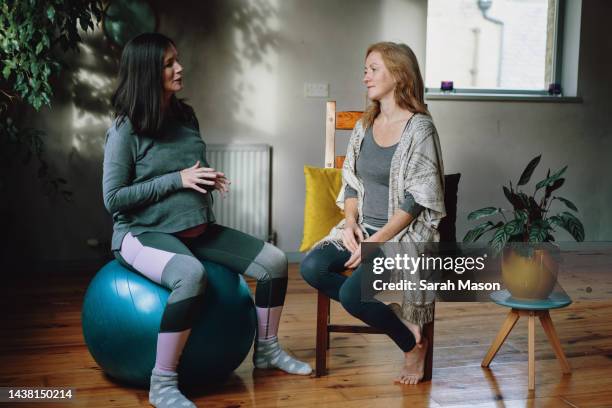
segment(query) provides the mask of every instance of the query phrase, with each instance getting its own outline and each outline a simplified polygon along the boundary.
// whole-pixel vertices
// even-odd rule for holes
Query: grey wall
[[[225,1],[191,2],[189,7],[159,1],[153,2],[160,14],[160,30],[176,40],[186,77],[183,94],[197,111],[205,140],[210,143],[249,142],[268,143],[273,146],[273,227],[278,233],[278,244],[284,251],[296,252],[301,240],[304,195],[303,164],[323,165],[325,98],[304,98],[302,85],[307,81],[330,83],[330,99],[339,100],[339,107],[361,109],[365,102],[362,76],[364,51],[370,43],[386,39],[409,43],[424,66],[426,29],[426,0],[388,0],[360,2],[349,0],[293,0]],[[579,206],[589,240],[612,240],[612,188],[603,176],[612,170],[605,160],[612,150],[606,103],[612,83],[606,75],[612,70],[610,29],[605,18],[612,8],[605,0],[584,2],[578,92],[585,100],[582,104],[430,101],[429,106],[439,131],[447,173],[462,172],[459,196],[458,233],[462,237],[468,227],[465,217],[469,211],[486,205],[503,203],[500,184],[517,178],[529,159],[543,152],[542,164],[535,176],[542,176],[546,167],[558,168],[568,163],[567,181],[562,192]],[[17,177],[15,206],[25,218],[15,238],[30,255],[46,259],[92,259],[104,254],[103,248],[90,248],[85,241],[92,237],[107,242],[111,233],[110,218],[102,207],[100,182],[103,135],[109,122],[107,101],[116,69],[116,55],[98,35],[88,37],[84,51],[70,61],[72,68],[57,79],[62,88],[52,108],[32,117],[32,124],[48,129],[48,154],[54,169],[67,177],[76,195],[73,205],[42,197],[30,172]]]
[[[371,43],[385,39],[403,40],[410,44],[422,61],[425,53],[426,1],[382,1],[368,2],[315,0],[311,1],[262,1],[258,2],[220,1],[211,6],[203,3],[188,11],[176,12],[166,3],[159,3],[162,18],[161,30],[172,34],[176,38],[187,69],[187,88],[184,93],[198,111],[205,139],[211,142],[263,142],[273,145],[273,227],[278,233],[278,245],[286,251],[296,251],[301,241],[304,195],[303,164],[323,166],[325,99],[303,97],[303,85],[306,80],[330,83],[330,98],[342,101],[341,106],[357,109],[364,107],[364,89],[361,82],[365,49]],[[216,10],[213,21],[199,19],[212,9]],[[181,29],[198,23],[200,28],[193,30]]]

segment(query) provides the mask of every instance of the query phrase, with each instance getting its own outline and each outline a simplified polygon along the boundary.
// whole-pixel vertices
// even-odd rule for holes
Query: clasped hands
[[[207,190],[199,186],[202,185],[212,187],[213,190],[218,190],[223,198],[229,191],[229,186],[231,183],[226,177],[224,173],[216,171],[214,168],[204,167],[200,167],[200,161],[198,160],[194,166],[185,169],[180,172],[183,188],[190,188],[201,193],[206,194]]]

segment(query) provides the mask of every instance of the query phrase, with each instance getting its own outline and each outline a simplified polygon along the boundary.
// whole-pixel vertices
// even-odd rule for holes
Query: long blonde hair
[[[401,108],[406,109],[414,113],[430,114],[424,101],[424,83],[420,71],[417,59],[414,53],[410,47],[402,43],[384,42],[380,42],[369,46],[366,53],[366,57],[373,52],[379,52],[388,71],[389,71],[396,83],[394,94],[396,104]],[[372,100],[367,106],[363,116],[363,124],[366,128],[372,125],[375,119],[380,113],[380,102]]]

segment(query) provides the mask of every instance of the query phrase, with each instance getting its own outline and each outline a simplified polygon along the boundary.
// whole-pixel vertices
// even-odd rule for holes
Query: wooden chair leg
[[[568,375],[571,371],[571,369],[564,353],[562,347],[551,319],[548,310],[539,312],[540,321],[559,362],[563,373]]]
[[[497,335],[486,354],[481,364],[482,367],[488,367],[509,334],[518,320],[520,316],[515,310],[511,310],[508,314]]]
[[[530,312],[528,319],[528,390],[535,390],[535,312]]]
[[[428,347],[427,352],[425,358],[424,372],[423,381],[429,381],[432,379],[433,361],[434,337],[434,321],[431,322],[423,326],[423,336],[427,339],[428,343]]]
[[[325,375],[327,370],[326,369],[327,355],[329,334],[328,329],[328,323],[330,304],[330,299],[320,291],[318,292],[317,309],[316,345],[316,360],[315,375],[318,377]]]

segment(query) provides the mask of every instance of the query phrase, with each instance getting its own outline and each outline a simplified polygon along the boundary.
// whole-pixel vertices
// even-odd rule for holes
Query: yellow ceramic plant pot
[[[529,258],[521,254],[512,249],[504,251],[502,262],[502,279],[506,288],[515,299],[536,300],[547,299],[553,290],[556,283],[558,270],[558,264],[553,258],[547,250],[539,249],[534,249],[532,254]]]

